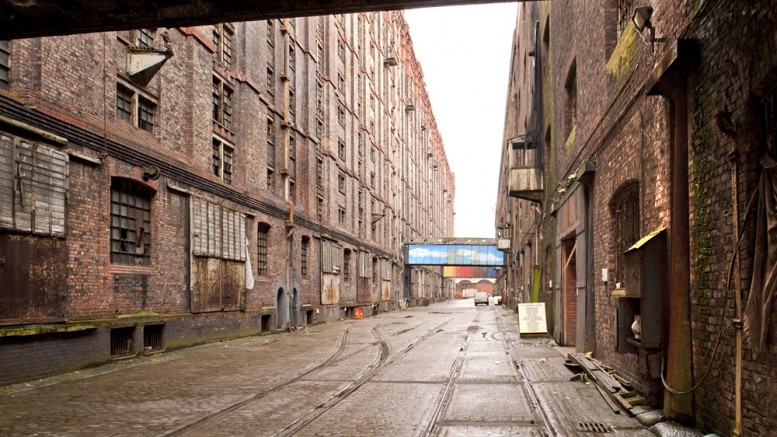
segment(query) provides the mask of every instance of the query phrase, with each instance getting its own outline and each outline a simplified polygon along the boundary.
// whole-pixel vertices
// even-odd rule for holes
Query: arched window
[[[640,237],[640,192],[638,183],[633,182],[623,186],[614,196],[611,205],[612,211],[614,239],[613,237],[615,254],[614,279],[616,283],[620,282],[623,286],[625,278],[625,253]]]

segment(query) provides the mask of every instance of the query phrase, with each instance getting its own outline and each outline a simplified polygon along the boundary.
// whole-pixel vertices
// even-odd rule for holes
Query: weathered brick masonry
[[[698,384],[686,404],[697,427],[723,435],[769,435],[776,426],[770,400],[777,391],[777,309],[767,301],[764,312],[771,315],[766,347],[759,350],[745,335],[741,355],[741,430],[737,429],[737,326],[740,315],[735,306],[737,292],[744,308],[754,298],[749,291],[754,267],[757,200],[750,204],[757,186],[765,150],[773,144],[775,72],[777,67],[774,22],[777,9],[772,3],[709,1],[674,2],[658,0],[650,2],[655,41],[650,41],[650,28],[638,33],[632,20],[638,2],[539,2],[519,7],[504,140],[524,132],[535,133],[535,140],[543,149],[543,189],[540,203],[508,197],[516,188],[507,176],[519,155],[504,152],[496,227],[512,222],[512,250],[522,255],[539,249],[539,265],[543,270],[540,299],[547,303],[554,337],[613,366],[656,405],[662,405],[666,391],[658,377],[668,364],[667,354],[679,353],[667,346],[683,335],[681,326],[669,322],[668,314],[678,308],[678,292],[669,283],[671,267],[682,261],[671,253],[672,236],[678,235],[671,218],[673,194],[673,158],[682,140],[673,134],[679,119],[687,123],[689,232],[690,276],[684,279],[689,287],[690,314],[686,315],[692,349],[679,352],[685,362],[692,362],[693,381],[679,390]],[[650,257],[642,245],[624,253],[639,239],[665,227],[645,245],[667,243],[659,271],[642,272],[665,280],[666,294],[635,290],[628,272],[635,253]],[[502,287],[515,290],[514,301],[528,301],[531,281],[527,274],[535,262],[529,257],[513,257]],[[534,64],[525,61],[537,52],[542,53],[541,85],[534,85]],[[570,287],[562,280],[574,273],[578,298],[572,303],[561,299]],[[641,311],[643,341],[634,338],[630,324]],[[687,111],[677,114],[677,91],[687,92]],[[646,345],[650,329],[659,329],[659,345]],[[655,318],[645,321],[645,313],[664,297]],[[531,104],[536,89],[543,92],[540,106]],[[576,263],[567,263],[574,242]],[[682,74],[672,79],[672,70],[685,67]],[[540,113],[544,124],[534,125]],[[533,32],[538,21],[539,37]]]
[[[10,41],[9,82],[0,88],[0,131],[3,135],[0,165],[0,248],[2,253],[0,303],[0,385],[123,357],[352,316],[355,306],[374,311],[396,307],[398,298],[409,302],[452,294],[440,285],[439,272],[431,270],[420,275],[433,286],[413,289],[410,278],[421,269],[402,267],[400,256],[403,240],[452,234],[454,184],[402,12],[391,12],[97,34]],[[136,60],[166,57],[159,71],[136,72]],[[44,178],[53,167],[62,177]],[[60,160],[51,168],[49,154]]]

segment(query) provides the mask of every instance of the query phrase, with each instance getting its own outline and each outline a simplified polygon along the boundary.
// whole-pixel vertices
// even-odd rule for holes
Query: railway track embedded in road
[[[358,354],[371,347],[378,346],[378,353],[375,360],[354,378],[353,382],[333,395],[309,412],[272,435],[285,436],[293,435],[355,391],[376,375],[387,365],[408,352],[419,343],[439,332],[448,321],[434,327],[394,354],[384,334],[380,332],[379,327],[372,327],[372,333],[376,341],[345,355],[348,344],[349,336],[349,329],[343,331],[329,356],[317,364],[305,370],[291,379],[278,384],[218,410],[207,414],[162,436],[167,437],[174,437],[186,435],[264,399],[268,396],[304,379],[325,368],[333,365],[353,355]]]
[[[164,435],[166,437],[171,437],[184,435],[214,421],[238,410],[306,377],[311,374],[337,361],[346,349],[348,344],[349,330],[347,329],[341,333],[333,350],[328,357],[319,363],[301,373],[292,379],[255,394],[243,400],[206,415],[193,422]]]
[[[418,344],[441,331],[443,327],[451,320],[436,326],[412,342],[396,353],[392,353],[390,346],[384,337],[377,328],[372,328],[372,333],[378,341],[379,347],[379,353],[374,362],[372,363],[351,383],[331,396],[327,400],[320,404],[314,409],[273,435],[281,437],[293,436],[319,417],[345,399],[374,377],[378,375],[385,367],[410,351]]]

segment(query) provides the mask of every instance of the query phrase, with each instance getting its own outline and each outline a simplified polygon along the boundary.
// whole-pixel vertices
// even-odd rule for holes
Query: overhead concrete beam
[[[148,1],[126,0],[0,0],[0,39],[9,39],[146,28],[190,26],[227,22],[236,22],[278,18],[336,14],[364,11],[377,11],[455,5],[507,2],[506,0],[381,0],[377,1],[357,0],[296,0],[292,1],[260,0],[227,1],[211,0],[156,0]]]

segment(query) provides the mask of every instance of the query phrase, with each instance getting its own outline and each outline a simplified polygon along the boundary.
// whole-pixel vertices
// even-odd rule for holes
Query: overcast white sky
[[[434,114],[443,139],[449,164],[455,175],[455,237],[494,238],[494,218],[499,172],[499,165],[513,31],[515,27],[517,3],[496,4],[405,10],[416,55],[421,63]]]

